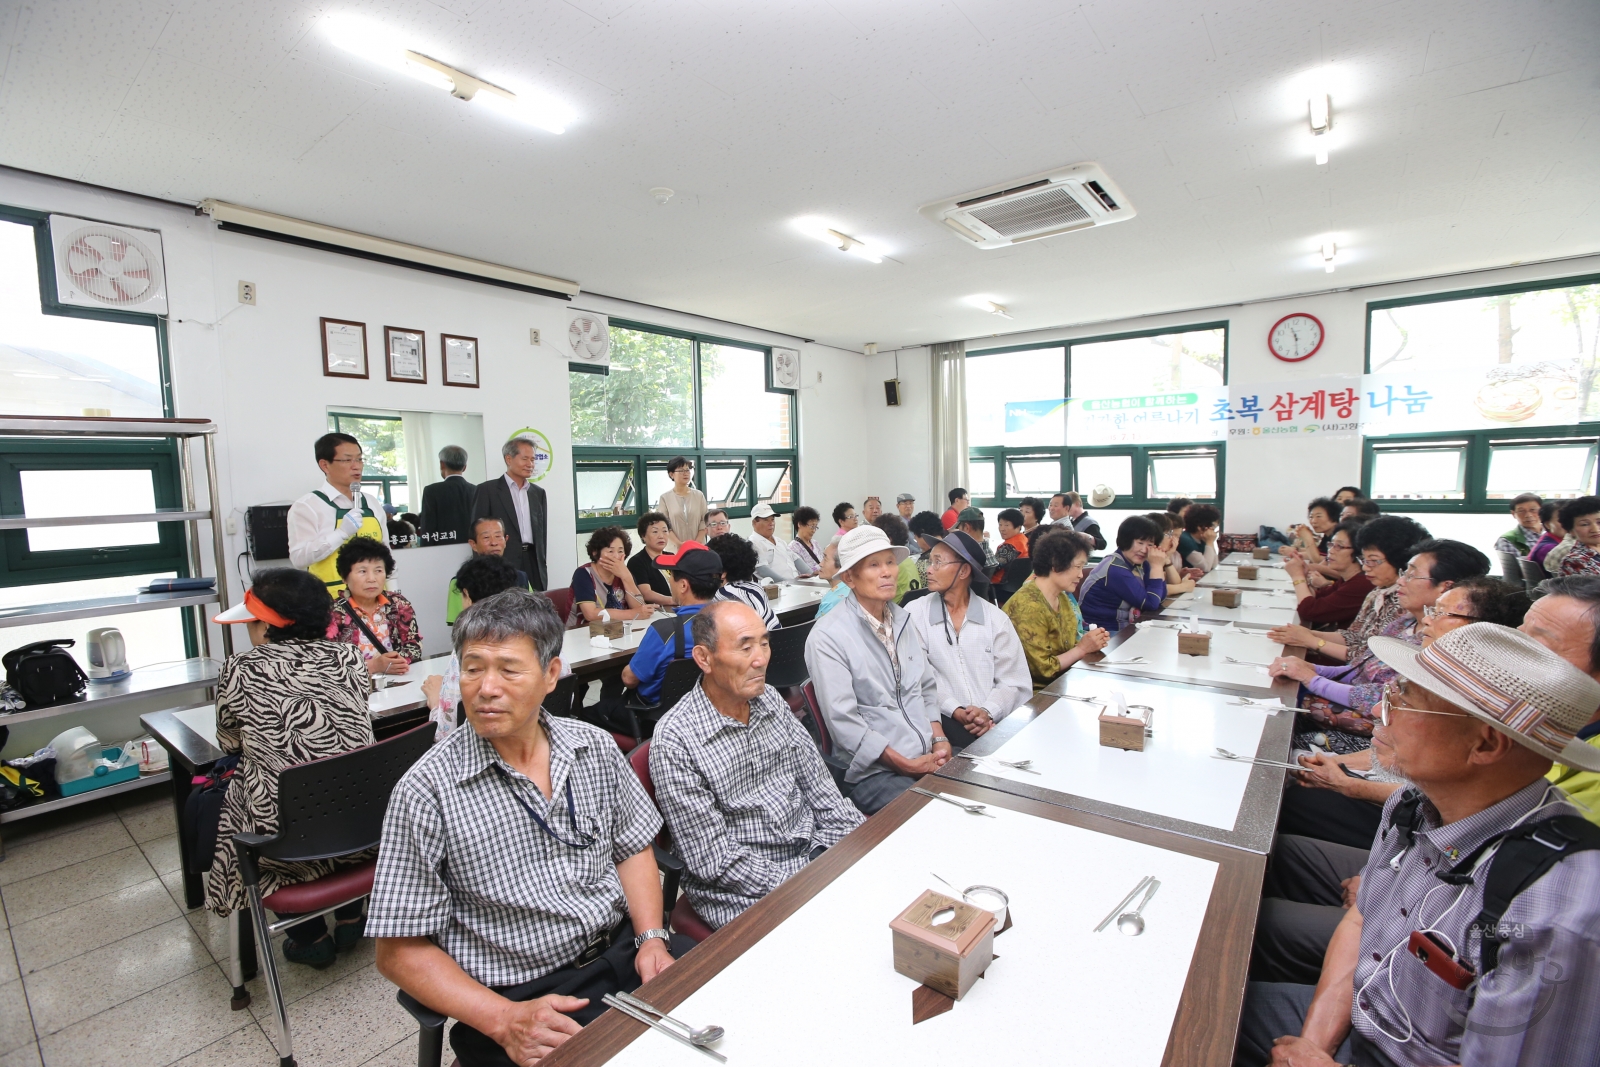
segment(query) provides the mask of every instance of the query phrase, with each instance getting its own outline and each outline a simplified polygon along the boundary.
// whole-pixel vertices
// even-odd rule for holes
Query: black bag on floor
[[[220,814],[239,761],[239,756],[227,756],[217,761],[205,778],[195,785],[187,799],[180,829],[189,848],[189,873],[204,874],[209,871],[216,853]]]
[[[26,702],[30,708],[50,706],[82,696],[87,686],[87,677],[67,649],[75,644],[74,639],[55,639],[38,642],[7,652],[0,660],[6,671],[6,681]]]

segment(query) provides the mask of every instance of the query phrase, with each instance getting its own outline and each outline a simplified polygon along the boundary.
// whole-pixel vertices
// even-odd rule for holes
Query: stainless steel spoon
[[[1137,936],[1144,932],[1145,922],[1142,917],[1142,911],[1160,887],[1160,880],[1150,879],[1143,898],[1136,909],[1130,912],[1125,912],[1117,918],[1117,925],[1119,932],[1129,936]]]
[[[985,810],[986,805],[978,803],[968,803],[943,794],[926,790],[913,786],[910,791],[927,797],[943,801],[956,806],[972,815],[986,816],[992,818],[997,818]]]
[[[709,1046],[725,1037],[725,1030],[720,1026],[693,1027],[684,1022],[673,1017],[637,997],[619,990],[615,995],[620,999],[638,1009],[654,1015],[662,1021],[681,1029],[692,1043],[701,1047]]]

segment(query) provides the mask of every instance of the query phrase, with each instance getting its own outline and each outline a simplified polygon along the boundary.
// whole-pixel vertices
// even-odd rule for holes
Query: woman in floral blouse
[[[422,655],[421,638],[413,605],[399,592],[385,592],[385,583],[394,570],[394,559],[388,547],[373,538],[358,536],[347,541],[338,553],[335,565],[347,589],[335,600],[327,635],[330,640],[357,645],[371,674],[404,674]]]
[[[1110,635],[1103,629],[1081,632],[1081,615],[1073,594],[1080,583],[1092,544],[1087,536],[1071,531],[1051,531],[1033,541],[1033,578],[1008,599],[1002,609],[1011,620],[1021,642],[1036,692],[1085,656],[1104,648]]]
[[[1560,576],[1591,574],[1600,575],[1600,496],[1585,496],[1565,504],[1560,511],[1560,523],[1576,544],[1561,558],[1558,569]]]

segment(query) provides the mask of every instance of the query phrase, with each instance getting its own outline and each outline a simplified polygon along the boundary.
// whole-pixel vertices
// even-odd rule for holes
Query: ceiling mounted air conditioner
[[[84,307],[164,314],[168,311],[163,262],[161,234],[156,230],[128,227],[62,215],[50,215],[49,224],[53,247],[57,296],[59,303]]]
[[[979,248],[998,248],[1130,219],[1137,213],[1126,197],[1096,163],[1083,163],[1028,177],[927,205],[919,210],[924,217],[944,225],[967,242]]]

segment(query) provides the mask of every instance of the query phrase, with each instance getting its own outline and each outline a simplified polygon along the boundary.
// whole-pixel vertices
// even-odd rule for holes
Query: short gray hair
[[[718,647],[718,616],[724,609],[732,606],[732,601],[723,600],[708,603],[691,619],[693,641],[695,645],[705,647],[708,652],[715,653]]]
[[[509,589],[472,604],[457,618],[452,634],[453,648],[459,659],[469,643],[501,642],[518,637],[527,637],[533,642],[541,669],[548,667],[551,659],[561,652],[565,628],[553,604],[546,596],[523,589]]]
[[[458,445],[447,445],[441,449],[438,455],[439,461],[447,468],[454,471],[464,471],[468,463],[468,453],[464,448]]]
[[[518,453],[521,445],[526,444],[537,454],[538,445],[530,438],[526,436],[518,436],[510,439],[502,446],[502,458],[509,459],[515,457]]]

